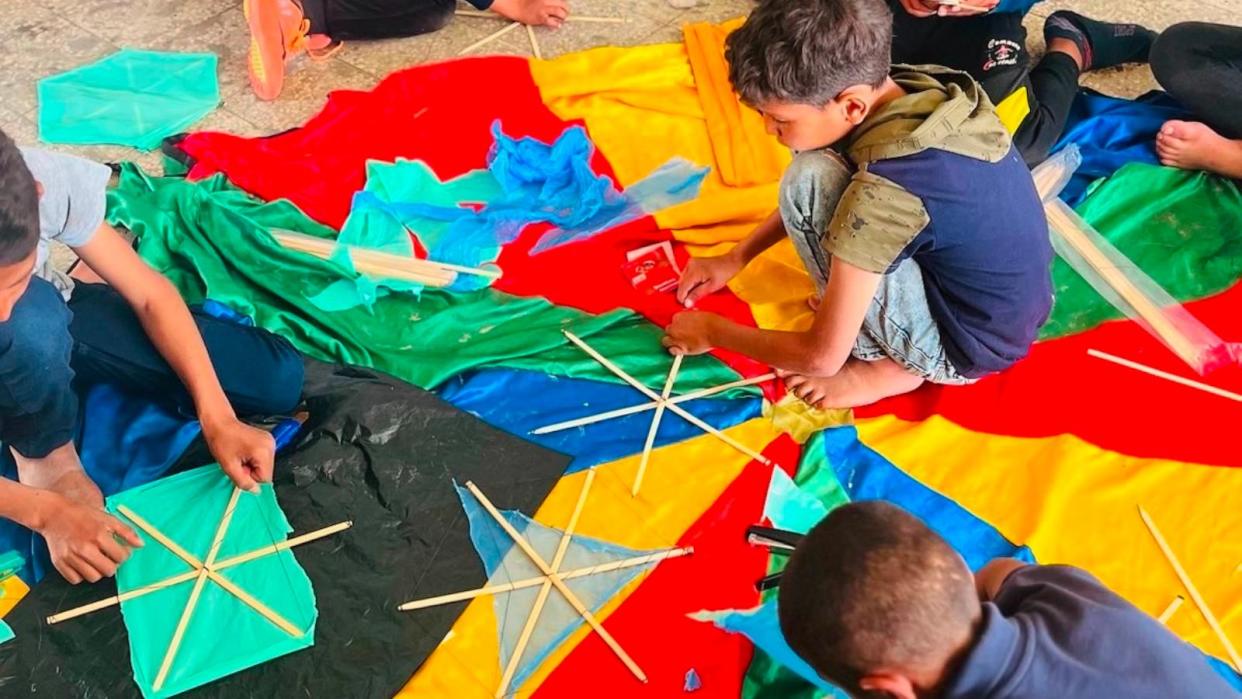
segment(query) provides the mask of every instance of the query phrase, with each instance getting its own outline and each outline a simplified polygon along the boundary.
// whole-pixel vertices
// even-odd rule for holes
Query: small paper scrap
[[[668,292],[676,288],[680,278],[681,272],[675,261],[671,244],[666,241],[627,252],[627,261],[621,269],[634,288],[649,295]]]

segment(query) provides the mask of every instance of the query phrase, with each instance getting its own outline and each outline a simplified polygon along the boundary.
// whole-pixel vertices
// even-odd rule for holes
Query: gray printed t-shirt
[[[98,228],[103,223],[106,209],[106,190],[112,172],[109,167],[89,160],[34,148],[22,147],[21,151],[24,159],[35,180],[41,184],[43,191],[39,201],[40,236],[34,274],[54,284],[67,301],[73,288],[73,281],[67,275],[53,268],[49,258],[50,241],[56,241],[71,247],[79,247],[89,242]]]

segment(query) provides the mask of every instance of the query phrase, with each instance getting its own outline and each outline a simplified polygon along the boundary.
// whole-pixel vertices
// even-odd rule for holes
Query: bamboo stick
[[[552,587],[550,576],[541,587],[531,611],[516,643],[506,667],[496,694],[497,699],[504,697],[536,626]],[[568,523],[564,530],[550,566],[553,575],[557,574],[563,561],[595,476],[595,471],[593,467],[587,471],[583,486]]]
[[[1154,368],[1095,349],[1088,349],[1087,353],[1091,356],[1108,361],[1145,373],[1149,375],[1235,401],[1242,402],[1242,394],[1236,393]]]
[[[549,578],[552,584],[613,652],[640,681],[647,682],[647,676],[610,633],[602,626],[598,620],[565,583],[553,573],[545,561],[499,512],[490,501],[472,482],[468,481],[465,485],[490,515],[513,540],[543,574]]]
[[[1176,327],[1162,309],[1145,294],[1120,270],[1108,258],[1079,228],[1061,206],[1059,200],[1044,206],[1051,228],[1085,260],[1124,301],[1132,307],[1164,342],[1181,358],[1194,366],[1198,366],[1201,350]]]
[[[533,55],[537,59],[542,60],[542,53],[533,28],[532,26],[526,25],[525,27],[529,42],[531,46]]]
[[[1224,647],[1235,670],[1242,673],[1242,659],[1221,626],[1218,620],[1181,564],[1176,555],[1153,520],[1144,508],[1139,506],[1139,514],[1151,535],[1212,630]]]
[[[1178,595],[1174,599],[1159,616],[1157,620],[1162,624],[1167,624],[1169,620],[1180,608],[1184,604],[1185,599],[1182,595]]]
[[[411,611],[469,600],[482,596],[499,594],[537,586],[547,580],[545,576],[531,578],[454,593],[447,594],[401,604],[398,609],[404,611]],[[577,569],[559,574],[560,578],[565,581],[659,562],[665,560],[690,555],[694,552],[692,546],[653,553],[643,556]]]
[[[675,355],[661,395],[661,399],[656,408],[646,439],[634,481],[631,489],[632,497],[636,497],[640,489],[649,461],[651,453],[666,406],[670,393],[675,382],[684,357],[680,355]]]
[[[196,569],[176,576],[85,605],[50,616],[46,620],[49,625],[65,621],[113,606],[144,595],[193,580],[199,574]],[[264,547],[220,561],[213,565],[213,571],[218,572],[285,550],[337,533],[351,527],[353,523],[347,521],[327,527],[269,546]]]
[[[583,16],[574,14],[565,19],[566,23],[575,22],[598,23],[626,23],[628,19],[619,17]],[[504,20],[508,19],[497,14],[489,12],[463,10],[459,10],[454,13],[459,16]]]
[[[211,580],[279,628],[295,638],[305,633],[286,619],[238,586],[214,570],[206,569]]]
[[[168,647],[153,685],[154,690],[159,691],[163,686],[169,672],[208,577],[211,573],[210,567],[217,555],[236,509],[241,490],[234,486],[224,512],[220,520],[206,559],[201,565],[193,557],[178,546],[174,546],[188,563],[199,568],[199,574]],[[138,523],[132,514],[125,515]],[[159,531],[149,525],[151,533]]]
[[[659,402],[652,402],[619,409],[553,424],[535,429],[530,434],[541,435],[578,427],[642,412],[656,408]],[[704,398],[738,388],[763,383],[777,377],[773,372],[761,376],[738,380],[714,387],[679,396],[675,396],[668,399],[670,403],[679,404]]]
[[[371,275],[403,279],[431,286],[444,287],[456,280],[456,272],[448,269],[440,263],[347,245],[346,249],[356,270]],[[282,246],[295,251],[310,254],[321,259],[330,259],[339,245],[336,241],[284,231],[273,230],[272,235]],[[494,277],[496,272],[456,266],[459,270],[469,270],[479,275]]]
[[[458,52],[458,55],[464,55],[493,41],[513,30],[523,25],[518,22],[512,22],[503,28],[471,44]]]

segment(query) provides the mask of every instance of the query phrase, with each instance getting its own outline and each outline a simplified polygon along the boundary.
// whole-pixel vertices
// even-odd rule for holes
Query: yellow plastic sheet
[[[728,77],[728,64],[724,56],[725,38],[744,22],[739,18],[722,24],[700,23],[686,25],[683,29],[685,45],[699,97],[705,115],[708,132],[722,180],[729,186],[750,186],[778,181],[789,160],[789,153],[778,141],[766,132],[761,115],[738,100]]]
[[[1126,456],[1099,448],[1070,435],[1042,438],[1021,438],[975,433],[937,416],[917,424],[887,416],[857,422],[860,439],[922,483],[948,497],[995,527],[1012,542],[1029,545],[1040,562],[1073,564],[1088,570],[1119,594],[1151,615],[1159,615],[1184,589],[1140,519],[1136,509],[1141,504],[1150,513],[1231,638],[1242,641],[1242,577],[1234,573],[1242,558],[1242,507],[1242,470]],[[1169,622],[1169,629],[1209,654],[1224,659],[1225,651],[1190,601]]]
[[[631,497],[630,488],[639,463],[639,455],[601,465],[576,531],[583,536],[598,538],[636,549],[653,549],[673,546],[687,529],[708,510],[751,460],[709,434],[653,451],[638,498]],[[399,694],[398,699],[467,699],[493,696],[500,680],[496,619],[491,598],[483,597],[472,600],[447,637]],[[554,527],[565,527],[582,487],[585,471],[562,477],[534,517],[536,521]],[[583,626],[559,648],[517,690],[516,696],[529,696],[591,631]],[[767,419],[755,419],[725,431],[729,436],[759,451],[782,434]],[[640,577],[603,608],[597,617],[604,621],[642,582]]]
[[[30,590],[21,579],[14,575],[0,582],[0,618],[5,617]]]
[[[609,160],[622,186],[628,186],[672,158],[677,157],[713,167],[696,200],[659,212],[657,222],[685,243],[708,244],[739,239],[775,208],[779,175],[790,158],[788,152],[775,152],[779,163],[771,180],[746,186],[731,186],[725,181],[709,131],[708,123],[685,44],[665,44],[626,48],[604,47],[531,64],[532,75],[547,106],[563,120],[583,120],[595,144]],[[763,137],[745,131],[746,142],[759,140]]]

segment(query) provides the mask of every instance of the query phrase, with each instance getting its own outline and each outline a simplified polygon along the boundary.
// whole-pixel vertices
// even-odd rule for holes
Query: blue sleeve
[[[994,13],[1018,13],[1024,15],[1036,4],[1042,0],[1000,0],[999,4],[991,11]]]
[[[468,0],[468,2],[476,8],[481,11],[489,9],[492,4],[493,0]],[[1002,0],[1002,4],[1005,2],[1010,2],[1013,0]],[[1037,1],[1039,0],[1032,0]]]

